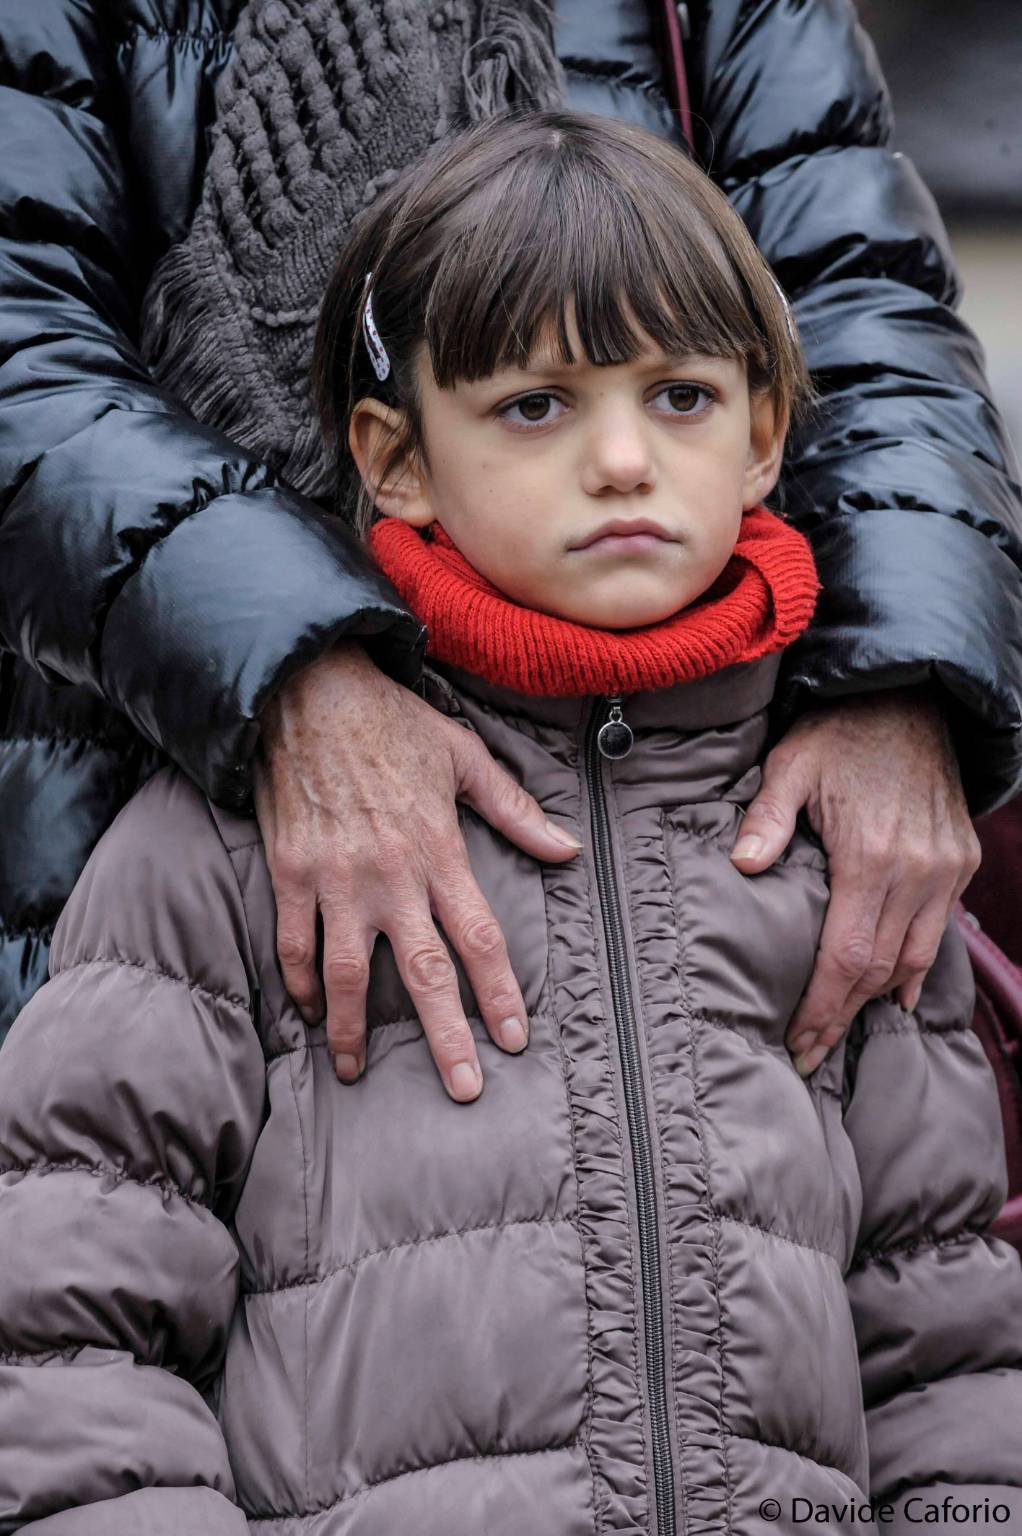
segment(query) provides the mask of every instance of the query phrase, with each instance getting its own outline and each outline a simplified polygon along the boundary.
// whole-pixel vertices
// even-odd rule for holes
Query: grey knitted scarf
[[[327,491],[330,467],[320,445],[309,388],[309,371],[318,305],[350,222],[398,173],[445,133],[509,107],[555,107],[563,101],[563,78],[553,50],[551,13],[545,0],[250,0],[236,25],[234,57],[218,83],[215,120],[201,198],[189,234],[160,261],[142,304],[142,350],[153,372],[202,421],[218,427],[247,449],[271,461],[288,482],[312,495]]]

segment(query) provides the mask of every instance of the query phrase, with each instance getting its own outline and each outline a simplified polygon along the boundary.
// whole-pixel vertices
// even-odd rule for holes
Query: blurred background
[[[897,122],[896,146],[912,159],[933,193],[947,222],[964,289],[961,312],[985,345],[993,394],[1006,420],[1017,454],[1022,455],[1022,0],[857,0],[861,17],[874,42],[892,93]]]

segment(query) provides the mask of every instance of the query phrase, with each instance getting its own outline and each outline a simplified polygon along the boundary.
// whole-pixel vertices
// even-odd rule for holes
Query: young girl
[[[368,979],[369,1069],[350,1088],[337,1083],[327,1040],[303,1024],[276,969],[272,893],[256,824],[210,806],[179,772],[158,774],[97,847],[53,943],[53,978],[23,1013],[0,1060],[0,1522],[51,1536],[305,1531],[340,1536],[590,1536],[594,1533],[748,1533],[832,1523],[1003,1525],[1022,1509],[1022,1278],[1015,1252],[984,1235],[1006,1191],[994,1082],[970,1025],[969,961],[951,928],[912,1015],[887,996],[868,1005],[841,1046],[805,1080],[785,1052],[784,1031],[812,967],[828,893],[824,854],[801,830],[777,867],[746,879],[728,857],[743,806],[755,795],[779,651],[809,622],[817,586],[807,542],[762,503],[777,481],[786,426],[806,387],[784,300],[726,201],[685,158],[641,131],[591,117],[545,114],[495,120],[437,149],[366,212],[342,257],[322,311],[316,383],[346,489],[340,504],[431,632],[426,696],[482,739],[583,847],[573,862],[543,869],[465,812],[474,873],[506,935],[526,1003],[514,1060],[473,1019],[487,1090],[467,1106],[444,1094],[390,949],[378,945]]]

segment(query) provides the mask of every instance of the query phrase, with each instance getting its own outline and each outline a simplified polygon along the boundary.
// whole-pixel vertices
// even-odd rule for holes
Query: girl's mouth
[[[677,543],[677,539],[650,518],[615,518],[599,526],[578,543],[570,547],[572,551],[595,549],[608,554],[646,554],[654,552],[665,543]]]

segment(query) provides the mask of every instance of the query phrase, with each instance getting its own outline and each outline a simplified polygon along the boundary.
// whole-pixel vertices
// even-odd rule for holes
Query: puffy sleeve
[[[52,952],[52,978],[25,1008],[0,1054],[0,1451],[0,1530],[29,1529],[54,1536],[181,1535],[242,1536],[248,1526],[236,1505],[226,1446],[212,1406],[238,1292],[239,1254],[229,1226],[260,1126],[265,1094],[265,1060],[250,1010],[245,924],[232,868],[204,800],[185,777],[168,769],[152,780],[103,837],[61,917]]]
[[[850,1093],[844,1117],[861,1174],[862,1212],[856,1251],[847,1279],[858,1343],[868,1433],[872,1499],[896,1503],[900,1531],[920,1528],[921,1504],[907,1508],[913,1496],[925,1504],[951,1493],[957,1503],[1005,1502],[1013,1514],[1022,1514],[1022,1262],[1014,1249],[988,1233],[1008,1190],[1003,1135],[995,1081],[979,1038],[970,1026],[975,990],[964,941],[950,925],[914,1015],[885,998],[870,1003],[854,1024],[847,1043]],[[955,1529],[990,1530],[994,1521],[954,1522]]]
[[[778,699],[782,720],[810,700],[935,680],[946,704],[972,814],[992,809],[1022,787],[1022,515],[1016,462],[991,399],[979,343],[955,313],[959,287],[938,209],[907,158],[891,150],[892,110],[872,46],[858,25],[852,0],[764,0],[756,6],[718,0],[697,8],[692,70],[701,156],[743,217],[790,298],[821,401],[810,422],[794,435],[785,480],[786,510],[812,541],[824,588],[813,624],[786,656]]]
[[[114,29],[97,0],[37,0],[4,6],[0,19],[0,537],[0,641],[50,681],[84,684],[131,720],[147,739],[169,754],[213,799],[236,806],[247,797],[260,711],[282,681],[345,635],[358,635],[394,674],[411,679],[417,672],[422,632],[340,522],[278,482],[270,468],[195,420],[150,378],[136,347],[138,312],[149,262],[147,231],[139,227],[113,66]]]

